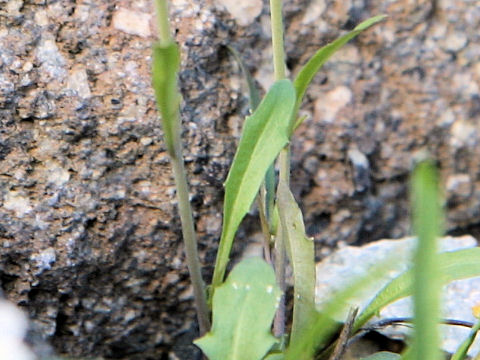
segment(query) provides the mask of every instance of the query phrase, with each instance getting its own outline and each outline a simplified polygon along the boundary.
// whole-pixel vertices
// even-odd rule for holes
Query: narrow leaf
[[[468,351],[473,343],[479,330],[480,330],[480,321],[477,321],[477,322],[472,329],[467,337],[458,348],[451,358],[451,360],[462,360],[466,358]]]
[[[300,331],[299,340],[291,343],[287,350],[285,360],[311,359],[319,350],[325,350],[327,354],[320,359],[328,358],[329,352],[333,350],[332,342],[332,338],[343,325],[334,320],[350,306],[348,299],[355,297],[370,283],[377,280],[380,275],[391,270],[391,265],[396,263],[390,259],[387,261],[382,261],[371,269],[367,274],[353,279],[351,284],[335,294],[331,298],[323,307],[321,312],[312,312],[308,325]]]
[[[302,214],[288,186],[284,181],[280,180],[277,192],[278,198],[278,209],[280,220],[281,230],[284,234],[288,257],[293,270],[294,288],[294,302],[292,327],[290,339],[291,344],[297,340],[301,333],[301,329],[306,328],[310,321],[312,312],[315,307],[315,285],[316,281],[314,251],[314,244],[312,239],[308,238],[305,234],[305,229]]]
[[[212,283],[213,290],[222,283],[235,234],[242,220],[249,210],[264,179],[268,168],[273,162],[281,150],[289,142],[289,124],[295,105],[295,91],[292,84],[289,80],[280,80],[275,83],[252,116],[246,118],[239,145],[225,184],[224,214],[222,231]]]
[[[177,78],[180,62],[180,56],[177,44],[173,42],[164,46],[159,43],[153,44],[152,78],[153,86],[157,103],[162,119],[162,125],[167,149],[170,156],[176,156],[175,147],[179,145],[176,144],[177,134],[180,130],[179,117],[179,106],[181,97],[177,88]]]
[[[254,79],[250,72],[249,72],[241,58],[240,54],[231,46],[227,46],[227,48],[232,54],[239,65],[245,77],[249,92],[249,97],[250,109],[252,112],[256,110],[260,102],[260,95],[255,83]]]
[[[268,354],[264,359],[265,360],[283,360],[285,359],[285,355],[282,353],[270,353],[272,354]]]
[[[258,210],[264,213],[267,220],[270,233],[272,233],[272,225],[271,216],[273,211],[275,190],[275,174],[274,165],[272,162],[265,176],[264,189],[266,191],[260,191],[260,200],[263,206]],[[233,55],[240,67],[244,75],[249,91],[249,97],[250,111],[253,113],[257,108],[260,102],[260,96],[258,88],[257,88],[253,77],[242,60],[240,55],[233,47],[227,46],[227,48]]]
[[[271,326],[281,293],[276,283],[274,271],[266,262],[259,258],[249,258],[238,264],[231,272],[224,284],[218,287],[213,296],[213,307],[212,311],[213,323],[211,331],[193,343],[201,348],[210,360],[253,360],[262,359],[277,340],[271,333]]]
[[[441,276],[438,264],[438,247],[437,240],[441,231],[443,214],[439,203],[437,174],[434,164],[427,160],[419,163],[414,169],[411,182],[413,223],[415,231],[418,237],[417,247],[415,251],[413,268],[414,274],[413,296],[414,300],[414,334],[413,357],[418,360],[435,360],[440,358],[440,336],[438,326],[440,315]]]
[[[309,61],[305,64],[296,77],[294,83],[297,95],[296,106],[296,110],[298,110],[300,106],[307,88],[317,73],[329,58],[349,41],[368,28],[377,23],[385,19],[386,15],[381,15],[370,18],[361,23],[350,32],[323,47],[317,51]],[[298,127],[304,118],[299,118],[295,124],[294,129]]]
[[[451,281],[480,276],[480,248],[470,248],[451,252],[447,252],[438,254],[439,271],[442,275],[440,280],[442,284],[447,284]],[[413,289],[413,270],[408,270],[389,282],[374,298],[361,313],[357,319],[354,326],[354,332],[358,331],[366,322],[383,308],[389,304],[402,298],[412,295]]]

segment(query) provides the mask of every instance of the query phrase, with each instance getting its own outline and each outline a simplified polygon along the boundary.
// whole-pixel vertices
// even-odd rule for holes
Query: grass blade
[[[443,218],[438,195],[438,177],[434,164],[430,161],[422,161],[414,169],[411,182],[413,223],[418,239],[417,248],[415,252],[413,268],[414,276],[413,292],[414,304],[414,325],[413,358],[419,360],[435,360],[440,359],[440,338],[438,325],[440,317],[441,276],[438,261],[438,238],[441,231]]]
[[[468,336],[461,345],[460,345],[455,353],[451,358],[451,360],[462,360],[466,358],[468,351],[473,343],[479,330],[480,330],[480,321],[477,321],[477,322],[472,329]]]
[[[271,325],[281,293],[277,285],[273,270],[266,262],[259,258],[249,258],[238,264],[231,272],[224,284],[217,288],[213,296],[213,323],[211,331],[201,338],[195,341],[196,345],[200,347],[210,360],[260,360],[277,340],[271,333]]]
[[[391,270],[391,266],[396,261],[388,258],[388,261],[383,261],[376,265],[365,275],[352,279],[352,283],[334,295],[323,308],[321,313],[317,312],[312,312],[308,325],[302,329],[297,341],[291,342],[285,357],[286,360],[306,360],[312,359],[313,355],[319,350],[333,349],[332,344],[332,337],[343,325],[332,319],[337,319],[339,314],[344,313],[346,309],[351,307],[347,300],[354,297],[373,281],[386,271]],[[356,331],[354,327],[352,334]]]
[[[300,106],[307,88],[316,74],[331,56],[348,42],[359,34],[373,25],[385,19],[386,15],[379,15],[366,20],[360,24],[348,33],[323,47],[317,51],[309,61],[305,64],[296,77],[294,83],[297,95],[296,106],[296,110],[298,110]],[[304,118],[299,118],[295,124],[294,129],[298,127]]]
[[[281,231],[283,232],[287,250],[288,257],[293,270],[294,286],[294,302],[292,328],[290,338],[291,343],[297,341],[302,329],[308,325],[313,311],[315,307],[315,285],[316,281],[314,251],[314,244],[312,239],[308,238],[305,234],[305,229],[302,214],[287,184],[281,180],[279,184],[277,192],[278,196],[278,210],[280,219]]]
[[[227,48],[232,54],[239,65],[245,77],[246,82],[248,87],[249,95],[249,106],[251,111],[254,112],[260,103],[260,95],[258,89],[256,85],[253,77],[246,67],[239,54],[233,47],[227,45]]]
[[[276,81],[253,115],[246,119],[238,148],[225,184],[224,214],[222,231],[212,283],[213,290],[222,283],[229,257],[234,237],[239,225],[251,206],[265,177],[268,168],[273,162],[281,150],[289,142],[289,127],[295,105],[295,89],[289,80]]]
[[[457,280],[480,276],[480,248],[470,248],[451,252],[447,252],[438,254],[439,269],[439,273],[442,274],[440,281],[444,284]],[[413,291],[413,270],[408,270],[389,282],[375,297],[360,314],[355,323],[354,328],[354,332],[358,331],[365,323],[387,305],[402,298],[412,295]]]

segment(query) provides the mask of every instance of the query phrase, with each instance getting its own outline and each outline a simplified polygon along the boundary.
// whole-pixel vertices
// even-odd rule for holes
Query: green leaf
[[[380,275],[391,270],[392,260],[389,261],[382,261],[371,269],[367,274],[353,279],[351,284],[347,286],[342,290],[333,295],[323,307],[321,312],[312,312],[308,325],[300,330],[299,340],[291,343],[286,353],[285,360],[295,360],[312,359],[313,355],[319,350],[333,350],[332,339],[343,325],[334,320],[349,307],[348,300],[354,297],[373,281],[376,281]],[[328,357],[328,355],[320,358],[324,359]]]
[[[453,281],[473,277],[480,276],[480,248],[471,248],[450,252],[438,253],[439,271],[442,275],[440,280],[443,285]],[[383,308],[389,304],[397,300],[411,295],[413,291],[413,270],[408,270],[389,282],[373,299],[362,312],[355,322],[354,328],[354,332],[358,331],[366,322]]]
[[[296,77],[294,83],[297,95],[296,106],[296,110],[298,110],[300,106],[307,88],[316,74],[331,56],[349,41],[368,28],[386,18],[386,15],[380,15],[371,18],[361,23],[351,31],[345,35],[328,44],[317,51],[309,61],[305,64]],[[304,118],[304,117],[297,120],[295,124],[294,129],[300,125]]]
[[[239,65],[245,77],[249,92],[249,97],[250,109],[252,112],[256,110],[260,102],[260,96],[253,77],[244,64],[241,58],[239,53],[232,47],[227,45],[227,48],[232,54]]]
[[[273,162],[281,150],[289,141],[289,125],[295,105],[295,91],[292,84],[289,80],[280,80],[275,83],[252,116],[246,118],[239,145],[225,184],[224,212],[222,233],[219,246],[212,283],[213,290],[222,283],[236,231],[242,220],[249,210],[264,179],[268,168]]]
[[[211,331],[194,343],[201,348],[210,360],[251,360],[262,359],[277,340],[271,333],[271,324],[282,293],[276,284],[275,275],[272,268],[260,258],[249,258],[239,263],[231,272],[224,284],[218,287],[213,296],[213,308],[212,312],[213,322]]]
[[[440,315],[441,275],[438,263],[438,247],[437,240],[440,234],[443,218],[438,193],[438,178],[436,168],[430,160],[419,162],[413,171],[411,184],[413,223],[415,231],[418,237],[417,246],[414,256],[413,268],[414,274],[413,294],[414,304],[414,326],[413,357],[418,360],[435,360],[441,357],[439,348],[440,344],[440,336],[438,326]]]
[[[266,360],[283,360],[285,359],[285,355],[282,353],[271,353],[273,354],[269,354],[263,359]]]
[[[181,97],[177,88],[177,76],[180,64],[180,56],[177,44],[173,43],[165,45],[156,42],[153,46],[152,75],[152,79],[154,91],[159,110],[161,114],[165,140],[168,152],[172,156],[176,156],[176,147],[180,144],[176,144],[176,139],[179,139],[178,132],[180,131],[179,116],[179,106]]]
[[[290,341],[292,343],[296,342],[301,334],[301,330],[305,328],[309,325],[312,314],[315,308],[315,285],[316,281],[314,251],[314,241],[306,236],[302,213],[295,200],[294,197],[285,181],[280,180],[277,192],[278,200],[278,210],[280,219],[281,231],[283,231],[286,242],[286,249],[293,272],[294,286],[294,301],[292,327]]]
[[[451,358],[451,360],[462,360],[466,358],[468,351],[473,343],[479,330],[480,330],[480,321],[477,321],[477,322],[472,329],[468,336],[461,345],[460,345],[455,353]]]
[[[271,218],[274,204],[275,188],[275,174],[274,165],[272,162],[266,174],[264,183],[265,187],[265,192],[260,191],[261,197],[262,207],[264,207],[258,211],[264,211],[270,231],[272,231],[272,222]],[[242,60],[240,55],[233,47],[227,46],[227,48],[233,55],[240,67],[244,75],[249,91],[249,95],[250,111],[253,113],[257,108],[260,102],[260,96],[258,88],[257,88],[253,77]]]
[[[378,352],[374,354],[367,357],[361,358],[361,360],[399,360],[402,358],[400,354],[390,352],[382,351],[383,352]]]

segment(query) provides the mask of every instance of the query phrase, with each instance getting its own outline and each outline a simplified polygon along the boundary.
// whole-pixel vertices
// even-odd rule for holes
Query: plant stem
[[[193,287],[196,311],[201,335],[208,331],[210,327],[209,312],[206,300],[205,286],[201,274],[201,268],[197,248],[197,242],[194,227],[193,217],[189,199],[189,194],[186,175],[183,160],[181,134],[179,130],[173,132],[172,141],[174,145],[169,151],[176,185],[179,212],[180,216],[185,247],[186,261]],[[166,0],[155,0],[156,7],[160,44],[164,46],[171,46],[173,40],[169,32],[168,11]],[[177,128],[180,129],[180,120],[178,109],[174,115],[161,113],[165,122],[170,115],[179,125]],[[179,84],[175,84],[177,88]]]
[[[285,62],[283,18],[282,9],[282,0],[270,0],[271,23],[272,39],[272,44],[275,81],[285,79]],[[285,279],[286,255],[285,242],[285,231],[279,231],[275,240],[275,271],[278,284],[284,295],[286,290]],[[278,337],[283,336],[285,329],[285,295],[282,296],[274,321],[274,335]],[[289,182],[290,165],[289,160],[289,148],[288,146],[281,151],[279,157],[280,177],[280,181],[286,181],[287,186]]]
[[[173,40],[170,31],[168,12],[167,0],[155,0],[155,8],[157,16],[157,23],[159,40],[162,45],[168,44]]]
[[[275,317],[273,325],[273,332],[275,337],[280,338],[284,335],[285,331],[285,305],[286,277],[286,270],[285,272],[286,262],[285,229],[282,229],[278,234],[275,239],[275,245],[274,249],[275,253],[275,267],[276,279],[279,287],[282,293],[278,308]]]
[[[284,42],[283,38],[284,34],[283,25],[282,4],[282,0],[270,0],[272,43],[273,52],[274,70],[275,80],[280,80],[285,78],[285,61]]]
[[[182,227],[182,231],[184,239],[187,264],[193,286],[195,302],[200,331],[200,336],[210,329],[209,312],[206,300],[206,295],[205,288],[201,273],[201,269],[198,255],[196,238],[192,213],[189,200],[188,187],[186,179],[186,175],[183,163],[183,158],[180,153],[179,156],[171,158],[176,185],[177,190],[178,204]],[[179,137],[178,141],[181,141]]]

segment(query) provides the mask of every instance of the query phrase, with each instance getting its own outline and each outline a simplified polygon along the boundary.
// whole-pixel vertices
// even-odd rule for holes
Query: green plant
[[[283,39],[282,0],[271,0],[272,39],[275,82],[261,102],[253,82],[236,52],[231,50],[243,69],[249,88],[252,115],[246,118],[238,147],[226,181],[222,232],[210,292],[207,300],[200,271],[182,156],[178,110],[179,100],[177,80],[179,51],[169,33],[166,0],[156,0],[160,41],[153,46],[153,85],[163,125],[168,152],[171,158],[178,189],[179,208],[186,247],[188,266],[192,278],[201,335],[210,329],[208,302],[212,307],[213,326],[206,334],[195,342],[210,359],[292,359],[339,359],[350,338],[359,333],[364,325],[383,307],[400,298],[413,294],[415,299],[415,337],[412,349],[402,357],[428,360],[439,358],[437,324],[439,320],[438,305],[441,284],[457,279],[480,275],[480,248],[437,254],[436,239],[440,234],[442,219],[437,191],[438,183],[434,166],[428,162],[420,162],[413,174],[412,183],[413,220],[419,240],[413,267],[387,284],[357,316],[355,310],[343,326],[333,320],[336,314],[345,310],[345,301],[386,268],[388,261],[380,261],[377,267],[366,276],[352,280],[352,284],[331,299],[320,314],[315,308],[315,271],[313,242],[306,236],[301,212],[290,190],[290,156],[289,141],[303,119],[297,114],[308,86],[322,65],[345,44],[363,31],[383,20],[385,16],[377,16],[363,22],[352,31],[320,49],[299,72],[293,82],[286,78]],[[235,267],[224,282],[231,249],[237,230],[256,198],[264,235],[266,258],[273,252],[275,275],[269,264],[262,260],[244,260]],[[285,333],[285,317],[282,295],[285,290],[285,271],[287,259],[293,269],[294,295],[292,330],[288,337]],[[388,353],[377,353],[369,359],[397,359],[400,355]],[[459,350],[457,359],[463,359],[473,334]],[[278,182],[274,173],[275,160],[279,170]],[[425,297],[421,289],[429,289],[430,298]],[[273,324],[273,336],[270,330],[275,313]]]

